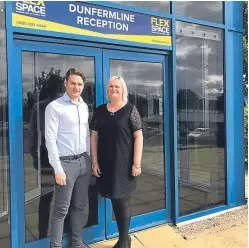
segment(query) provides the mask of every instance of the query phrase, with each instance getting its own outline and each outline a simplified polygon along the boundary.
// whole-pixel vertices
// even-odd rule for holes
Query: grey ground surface
[[[175,230],[178,233],[185,239],[189,240],[190,239],[194,239],[199,237],[205,235],[227,229],[237,225],[246,224],[248,221],[248,206],[247,204],[243,206],[243,207],[235,209],[211,218],[205,219],[192,223],[187,224],[180,226],[172,226]]]

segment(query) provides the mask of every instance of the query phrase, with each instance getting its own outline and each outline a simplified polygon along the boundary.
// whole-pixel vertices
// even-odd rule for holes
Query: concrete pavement
[[[238,222],[231,225],[224,224],[222,228],[212,228],[206,231],[204,231],[198,234],[195,239],[185,239],[178,233],[169,225],[165,225],[145,230],[131,234],[132,240],[132,244],[131,248],[248,248],[248,223],[240,222],[244,224],[238,224],[239,220]],[[93,248],[112,248],[115,243],[116,243],[117,239],[114,239],[98,243],[91,246]],[[245,198],[248,199],[248,172],[245,175]]]
[[[132,239],[132,248],[248,248],[248,227],[247,223],[242,225],[234,226],[230,228],[221,231],[206,235],[201,236],[197,239],[187,240],[183,239],[181,235],[175,232],[173,228],[167,225],[162,226],[150,229],[135,233],[131,235]],[[117,240],[115,239],[95,244],[90,247],[94,248],[112,248]]]

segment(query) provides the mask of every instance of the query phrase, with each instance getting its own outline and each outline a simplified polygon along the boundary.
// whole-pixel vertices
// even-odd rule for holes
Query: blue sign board
[[[171,46],[172,42],[171,33],[171,20],[166,18],[153,16],[107,7],[81,2],[62,1],[58,2],[53,1],[49,2],[43,1],[12,1],[12,25],[15,27],[54,32],[55,34],[59,32],[81,35],[82,37],[86,36],[134,42],[151,44],[163,46]]]

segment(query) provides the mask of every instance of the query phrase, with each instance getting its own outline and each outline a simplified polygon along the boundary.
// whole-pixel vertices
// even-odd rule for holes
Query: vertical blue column
[[[243,27],[243,10],[242,1],[226,1],[225,4],[225,23],[226,27],[230,30],[234,30],[237,29],[238,31],[242,31]]]
[[[177,139],[177,97],[176,76],[176,21],[175,17],[176,13],[176,3],[173,1],[171,2],[172,6],[172,54],[170,71],[171,77],[171,87],[172,97],[171,101],[173,104],[173,108],[171,112],[171,118],[173,121],[173,126],[171,130],[173,131],[173,135],[174,139],[171,145],[173,145],[173,154],[171,162],[173,164],[172,173],[171,172],[172,178],[171,182],[172,186],[171,188],[172,204],[172,219],[174,223],[180,222],[179,221],[179,199],[178,178],[178,160]]]
[[[24,198],[24,194],[19,192],[24,192],[24,175],[21,159],[23,155],[23,150],[22,137],[23,133],[22,118],[22,85],[20,81],[22,76],[21,71],[21,56],[20,51],[17,51],[13,44],[12,15],[12,2],[6,2],[6,18],[7,40],[7,50],[8,72],[8,104],[9,122],[9,126],[10,168],[10,184],[11,206],[11,242],[12,248],[23,248],[25,241],[25,237]]]
[[[242,2],[228,1],[230,2],[225,2],[225,22],[226,26],[225,35],[225,44],[226,88],[226,130],[227,162],[227,201],[228,207],[233,207],[241,205],[245,203],[245,180],[244,157],[244,137],[243,100],[244,96],[243,91],[243,36],[242,29],[243,21]]]

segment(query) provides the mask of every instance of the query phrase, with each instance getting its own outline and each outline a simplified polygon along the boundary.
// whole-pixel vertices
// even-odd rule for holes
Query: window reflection
[[[6,41],[5,13],[5,1],[0,2],[0,20],[0,247],[11,248],[10,233],[10,191],[9,184],[10,186],[9,167],[9,149],[8,110],[8,91],[7,80]]]
[[[90,119],[93,114],[95,106],[95,73],[94,58],[90,57],[43,53],[22,52],[22,70],[23,92],[23,124],[24,146],[25,197],[25,208],[26,242],[30,242],[48,237],[50,236],[50,217],[52,213],[54,202],[54,172],[49,163],[47,151],[45,144],[45,108],[50,102],[59,97],[64,93],[64,76],[69,67],[76,67],[82,69],[86,75],[87,80],[82,95],[84,101],[88,104]],[[90,212],[87,226],[97,225],[98,221],[97,190],[94,181],[90,184],[89,193],[89,198]],[[64,230],[65,233],[70,231],[69,221],[68,216],[65,221]]]
[[[218,29],[204,27],[192,24],[177,22],[177,99],[178,121],[178,146],[179,180],[179,205],[180,215],[183,215],[210,208],[217,205],[224,204],[226,200],[225,155],[225,117],[224,108],[223,59],[223,31]]]
[[[129,102],[133,103],[137,108],[143,121],[143,125],[144,145],[142,161],[143,173],[139,176],[137,188],[131,200],[132,206],[132,212],[133,216],[158,210],[165,208],[165,195],[164,162],[164,143],[163,138],[164,134],[163,109],[163,66],[161,63],[157,63],[133,61],[118,60],[110,59],[110,76],[122,76],[127,84],[129,96]]]
[[[222,23],[224,22],[223,18],[223,2],[221,1],[177,1],[176,4],[176,14],[181,16],[185,16],[197,19],[209,21],[211,22]]]
[[[131,6],[139,8],[141,8],[156,11],[167,13],[170,13],[170,1],[109,1],[111,2],[124,5]]]

